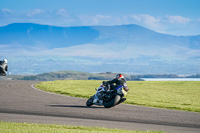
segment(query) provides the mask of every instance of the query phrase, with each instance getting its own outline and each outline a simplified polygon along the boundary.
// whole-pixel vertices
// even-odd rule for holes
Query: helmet
[[[117,74],[116,77],[117,78],[123,78],[125,77],[121,74]]]
[[[4,62],[7,63],[7,59],[3,59]]]

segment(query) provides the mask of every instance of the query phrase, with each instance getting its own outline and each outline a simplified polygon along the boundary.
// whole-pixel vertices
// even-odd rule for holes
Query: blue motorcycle
[[[123,97],[126,95],[127,95],[127,90],[126,92],[125,86],[118,86],[116,89],[112,90],[111,90],[107,92],[104,85],[102,83],[99,88],[96,90],[96,94],[95,94],[88,99],[86,103],[87,104],[85,105],[89,107],[93,105],[104,106],[106,108],[110,108],[115,106],[125,101],[127,99]]]

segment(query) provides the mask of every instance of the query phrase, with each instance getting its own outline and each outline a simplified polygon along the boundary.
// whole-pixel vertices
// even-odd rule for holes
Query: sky
[[[66,27],[73,26],[87,26],[106,25],[108,26],[117,25],[136,24],[155,31],[162,33],[174,35],[182,35],[186,36],[191,35],[200,35],[200,0],[0,0],[0,26],[4,26],[13,23],[35,23],[49,25]]]

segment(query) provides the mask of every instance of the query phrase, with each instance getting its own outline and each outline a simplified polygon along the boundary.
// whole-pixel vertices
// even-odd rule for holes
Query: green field
[[[127,97],[126,95],[127,101],[126,99],[125,104],[141,105],[144,106],[154,107],[170,109],[189,111],[196,112],[200,112],[200,82],[198,81],[128,81],[127,83],[130,90],[129,91]],[[76,97],[88,98],[93,95],[96,91],[95,90],[96,87],[97,89],[102,81],[98,80],[57,80],[59,81],[54,81],[42,82],[38,84],[35,85],[36,88],[42,89],[42,90],[71,96]]]
[[[112,129],[104,128],[92,127],[74,126],[59,125],[41,124],[36,124],[20,123],[16,123],[0,122],[0,133],[125,133],[123,132],[130,133],[163,133],[163,132],[141,131],[124,130],[120,129]]]

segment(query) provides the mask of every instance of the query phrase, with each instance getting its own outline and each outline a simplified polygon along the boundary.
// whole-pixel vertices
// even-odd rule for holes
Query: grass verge
[[[3,133],[125,133],[123,132],[130,133],[164,133],[160,131],[156,132],[152,131],[134,131],[130,130],[114,129],[104,128],[92,127],[74,126],[58,125],[42,124],[38,124],[20,123],[14,123],[4,122],[0,122],[0,132]]]
[[[200,82],[198,81],[128,81],[127,83],[130,89],[127,96],[126,95],[127,100],[124,102],[127,104],[140,105],[145,106],[162,108],[180,110],[196,112],[200,112],[200,96],[199,98],[200,90]],[[59,81],[54,81],[42,82],[38,84],[35,85],[35,87],[43,90],[55,93],[67,95],[75,97],[88,98],[94,94],[95,93],[95,89],[93,88],[98,88],[100,84],[103,81],[95,80],[57,80]]]

